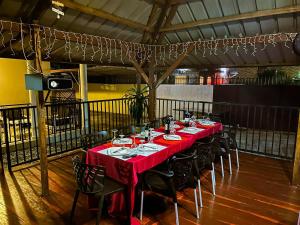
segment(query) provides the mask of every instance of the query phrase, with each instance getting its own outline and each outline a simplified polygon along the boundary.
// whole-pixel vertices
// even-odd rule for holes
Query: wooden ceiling
[[[30,23],[37,20],[39,24],[69,31],[85,33],[116,38],[129,41],[153,44],[165,44],[215,38],[247,36],[259,34],[278,32],[300,32],[300,0],[249,0],[245,1],[237,0],[112,0],[58,0],[65,5],[63,9],[65,14],[61,19],[56,19],[56,14],[51,11],[51,2],[47,0],[0,0],[0,18],[17,21],[21,18],[23,22]],[[238,56],[233,52],[219,55],[209,55],[205,56],[192,54],[183,62],[182,66],[201,67],[206,65],[225,66],[270,65],[299,65],[300,59],[281,44],[274,48],[269,48],[262,52],[258,52],[256,56],[246,55],[242,53]],[[22,57],[22,54],[18,55],[18,48],[14,56],[9,45],[19,46],[20,35],[16,33],[13,42],[0,46],[0,57]],[[63,43],[59,43],[53,51],[52,61],[66,61]],[[111,63],[115,65],[123,65],[116,59]],[[76,62],[94,63],[77,58]],[[3,35],[9,36],[9,31]]]

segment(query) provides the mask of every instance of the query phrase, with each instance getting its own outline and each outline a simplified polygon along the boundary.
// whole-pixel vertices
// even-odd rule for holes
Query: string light
[[[164,45],[151,45],[125,41],[86,34],[61,31],[48,27],[40,26],[33,24],[27,24],[8,21],[0,20],[0,45],[5,46],[5,41],[4,32],[6,24],[10,24],[10,30],[8,40],[10,46],[11,54],[16,55],[12,45],[15,38],[13,34],[13,25],[22,26],[22,36],[24,36],[26,29],[26,34],[29,34],[29,39],[27,42],[28,52],[25,51],[25,43],[22,38],[22,50],[27,57],[35,53],[33,42],[33,26],[38,27],[38,32],[40,32],[41,40],[38,45],[44,52],[46,59],[51,59],[53,50],[58,40],[65,42],[62,49],[70,62],[75,55],[72,45],[74,44],[74,51],[83,53],[81,57],[83,61],[89,59],[94,62],[97,56],[100,63],[108,62],[112,62],[112,57],[119,58],[124,65],[124,58],[131,60],[137,60],[142,63],[148,61],[154,60],[155,65],[161,64],[165,64],[167,60],[175,58],[182,54],[189,54],[188,50],[189,46],[193,46],[195,55],[201,52],[203,57],[221,54],[226,54],[232,50],[238,57],[241,52],[255,56],[258,50],[264,51],[269,46],[276,47],[281,41],[283,47],[290,48],[289,44],[294,40],[296,33],[278,33],[257,35],[250,37],[243,37],[240,33],[239,37],[228,38],[226,35],[223,39],[212,38],[209,40],[200,39],[196,41],[181,43],[175,43]],[[88,46],[93,50],[88,52]],[[119,53],[116,49],[120,49]]]
[[[3,29],[4,29],[3,25],[3,21],[1,19],[1,27],[0,31],[1,39],[1,43],[3,47],[4,49],[5,47],[4,40]]]

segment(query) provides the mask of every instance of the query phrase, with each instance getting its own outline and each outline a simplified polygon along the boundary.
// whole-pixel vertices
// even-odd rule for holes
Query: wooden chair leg
[[[99,225],[101,216],[102,214],[103,205],[104,201],[104,195],[101,195],[101,196],[98,203],[98,208],[99,210],[97,214],[96,221],[96,225]]]
[[[74,198],[71,212],[70,219],[70,224],[72,224],[73,217],[74,215],[77,202],[80,192],[79,190],[76,190]]]

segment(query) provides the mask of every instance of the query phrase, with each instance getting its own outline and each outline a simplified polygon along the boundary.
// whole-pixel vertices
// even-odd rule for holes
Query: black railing
[[[156,110],[157,118],[161,118],[167,115],[173,115],[176,120],[183,119],[183,113],[187,110],[194,113],[199,118],[206,116],[210,113],[221,118],[225,128],[234,125],[238,125],[237,141],[240,149],[245,151],[287,159],[292,159],[294,155],[297,128],[298,108],[294,107],[251,105],[215,102],[190,101],[167,99],[157,99]],[[48,156],[52,156],[82,147],[81,138],[87,134],[91,134],[96,135],[98,140],[105,141],[111,138],[111,130],[116,129],[125,134],[130,132],[131,127],[135,122],[129,112],[129,105],[127,99],[112,99],[99,101],[58,103],[46,105],[46,120]],[[36,108],[33,106],[24,106],[20,107],[14,107],[4,108],[0,110],[1,118],[1,131],[0,150],[3,154],[3,160],[9,169],[19,165],[36,161],[39,159],[38,132]],[[142,123],[147,119],[147,111],[144,111]],[[98,131],[107,131],[107,136],[101,136],[105,133]]]
[[[252,105],[228,103],[216,102],[211,102],[191,101],[168,99],[157,99],[157,107],[156,112],[159,119],[166,115],[172,115],[177,120],[183,119],[185,110],[191,112],[199,118],[208,116],[209,114],[214,116],[220,118],[225,127],[238,126],[237,140],[239,148],[245,151],[255,153],[286,159],[293,159],[295,148],[298,119],[299,108],[295,107],[268,106],[260,105]]]
[[[188,77],[169,77],[171,78],[165,80],[164,84],[176,84],[181,85],[185,84],[194,85],[228,85],[232,84],[251,85],[265,86],[282,85],[300,85],[300,80],[291,79],[288,77],[284,77],[276,78],[278,77],[264,78],[241,78],[237,77],[229,78],[220,78],[220,77],[204,79],[203,77],[190,77],[186,76]]]
[[[136,125],[129,112],[129,105],[127,99],[117,99],[94,101],[84,102],[74,101],[59,103],[46,104],[46,120],[48,156],[52,156],[82,147],[81,138],[88,133],[97,136],[97,140],[105,141],[111,138],[111,130],[116,129],[125,134],[130,132],[132,125]],[[5,155],[4,160],[10,169],[15,166],[39,160],[37,115],[35,106],[24,106],[22,107],[12,107],[0,109],[1,119],[1,145],[0,149]],[[142,120],[142,124],[147,116],[147,111],[145,111]],[[107,135],[102,136],[104,133],[99,131],[106,131]]]

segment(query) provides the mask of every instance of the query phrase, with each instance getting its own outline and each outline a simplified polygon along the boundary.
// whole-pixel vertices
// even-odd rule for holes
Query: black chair
[[[90,165],[83,163],[79,156],[72,157],[72,159],[75,176],[76,181],[77,185],[77,190],[76,190],[72,207],[70,218],[70,224],[72,224],[72,220],[74,215],[77,201],[80,193],[90,196],[93,196],[99,199],[98,202],[98,206],[99,210],[97,214],[96,221],[96,225],[98,225],[101,217],[104,200],[105,197],[114,193],[124,191],[126,190],[125,185],[120,184],[112,179],[105,177],[105,168],[101,166]]]
[[[226,152],[228,152],[230,174],[232,174],[231,159],[230,154],[230,150],[235,150],[236,156],[236,160],[237,168],[239,168],[239,153],[236,139],[237,127],[235,124],[234,126],[230,127],[229,128],[224,130],[219,134],[217,135],[219,136],[218,138],[220,143],[220,147],[225,149]]]
[[[141,197],[140,220],[142,220],[143,210],[143,206],[144,190],[146,189],[163,195],[172,198],[175,208],[176,221],[176,225],[179,225],[179,221],[176,191],[180,191],[186,188],[193,188],[194,190],[195,205],[197,218],[199,218],[198,206],[196,189],[197,185],[197,181],[196,181],[192,171],[195,155],[188,156],[174,156],[168,160],[166,163],[144,173],[142,177],[143,177]]]
[[[199,179],[200,179],[200,175],[202,171],[207,169],[210,170],[211,174],[212,184],[212,192],[214,196],[215,194],[216,181],[215,178],[215,168],[214,164],[216,152],[218,149],[218,140],[214,138],[210,138],[212,139],[208,142],[206,143],[199,141],[198,141],[194,144],[194,148],[196,148],[197,152],[197,167]]]

